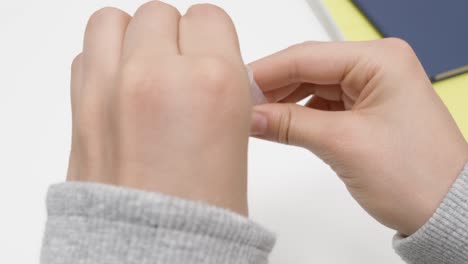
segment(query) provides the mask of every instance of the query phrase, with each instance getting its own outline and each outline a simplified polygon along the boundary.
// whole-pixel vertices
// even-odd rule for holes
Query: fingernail
[[[268,125],[266,116],[262,113],[255,111],[254,111],[252,115],[251,126],[250,135],[253,136],[260,136],[265,134]]]

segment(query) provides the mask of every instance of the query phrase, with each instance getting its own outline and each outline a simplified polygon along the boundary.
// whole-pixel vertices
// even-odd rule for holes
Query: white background
[[[93,1],[89,0],[73,1],[55,0],[37,1],[2,1],[0,5],[0,209],[0,263],[37,263],[46,215],[44,199],[48,185],[61,181],[65,178],[70,140],[69,71],[71,60],[80,51],[83,33],[87,19],[96,9],[106,6],[116,6],[132,14],[143,1]],[[251,217],[278,234],[278,241],[270,260],[272,264],[284,263],[307,264],[318,263],[402,263],[391,248],[391,239],[394,232],[383,227],[367,215],[353,200],[335,174],[314,155],[304,150],[256,140],[252,140],[250,150],[250,197]],[[238,30],[245,62],[249,62],[298,42],[309,40],[327,40],[328,36],[321,27],[305,0],[279,0],[225,1],[220,0],[211,2],[220,5],[231,14]],[[184,11],[193,1],[172,0],[168,1]]]

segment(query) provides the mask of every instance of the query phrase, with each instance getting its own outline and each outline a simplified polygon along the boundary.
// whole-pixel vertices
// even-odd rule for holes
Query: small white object
[[[256,82],[254,78],[253,72],[250,68],[250,67],[246,65],[247,70],[249,78],[250,84],[250,89],[252,97],[253,104],[256,105],[268,103],[268,101],[266,97],[264,95],[262,91]]]

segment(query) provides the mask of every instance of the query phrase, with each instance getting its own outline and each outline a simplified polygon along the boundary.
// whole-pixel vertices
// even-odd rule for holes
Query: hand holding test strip
[[[407,235],[412,234],[431,217],[468,159],[468,146],[456,124],[437,94],[410,46],[397,38],[366,42],[309,42],[297,45],[250,64],[256,81],[263,91],[268,91],[268,98],[277,98],[277,102],[254,106],[253,125],[255,137],[307,148],[328,164],[344,182],[355,199],[376,219],[385,225]],[[305,106],[295,104],[312,94],[314,95]],[[433,135],[441,135],[435,141]]]

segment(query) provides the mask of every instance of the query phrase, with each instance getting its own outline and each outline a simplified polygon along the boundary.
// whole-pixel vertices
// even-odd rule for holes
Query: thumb
[[[251,129],[251,136],[290,145],[300,146],[319,153],[333,146],[341,134],[346,133],[344,123],[349,112],[341,111],[334,112],[317,110],[295,104],[279,103],[275,104],[267,104],[255,106],[253,110]]]

